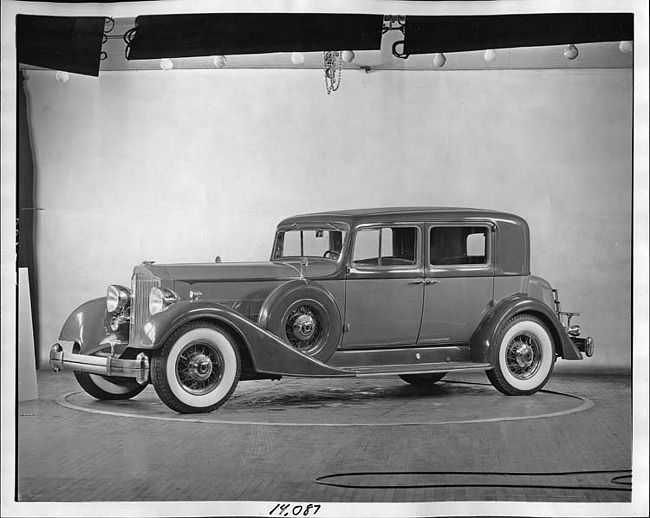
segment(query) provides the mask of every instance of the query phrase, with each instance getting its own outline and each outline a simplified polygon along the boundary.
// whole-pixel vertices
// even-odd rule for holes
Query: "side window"
[[[416,264],[417,258],[417,228],[413,227],[381,227],[383,228],[362,229],[358,231],[356,236],[353,255],[353,263],[354,267],[391,266],[412,266]]]
[[[488,229],[484,227],[432,227],[430,233],[430,259],[431,265],[453,265],[486,264],[487,260],[487,243]]]

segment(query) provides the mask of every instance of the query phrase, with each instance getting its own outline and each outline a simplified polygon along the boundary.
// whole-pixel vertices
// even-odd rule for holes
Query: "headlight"
[[[124,309],[129,305],[131,294],[130,290],[124,286],[116,285],[109,285],[107,289],[106,304],[107,312],[112,313]]]
[[[172,304],[179,301],[180,297],[173,291],[166,288],[155,287],[151,289],[149,299],[149,310],[151,315],[154,315],[165,309]]]

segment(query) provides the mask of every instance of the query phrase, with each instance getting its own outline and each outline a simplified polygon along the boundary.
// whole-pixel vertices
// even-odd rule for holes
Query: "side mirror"
[[[215,263],[221,263],[222,261],[220,256],[216,256],[215,261]]]

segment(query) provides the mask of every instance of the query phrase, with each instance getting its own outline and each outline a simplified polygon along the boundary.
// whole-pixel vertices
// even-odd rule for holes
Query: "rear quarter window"
[[[479,264],[486,264],[488,259],[487,240],[489,228],[485,227],[467,226],[442,226],[430,228],[430,265],[437,266]]]

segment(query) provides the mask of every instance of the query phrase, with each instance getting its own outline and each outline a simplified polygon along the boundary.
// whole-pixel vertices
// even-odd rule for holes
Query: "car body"
[[[134,268],[131,287],[108,286],[107,296],[81,304],[64,323],[59,339],[73,344],[70,352],[57,343],[50,350],[50,364],[55,370],[72,369],[82,387],[97,399],[126,399],[138,394],[150,381],[165,405],[184,413],[212,411],[226,401],[239,381],[287,376],[340,377],[395,375],[414,385],[430,385],[450,371],[484,370],[495,388],[508,395],[533,394],[546,384],[557,358],[576,360],[594,353],[593,339],[580,336],[580,328],[570,321],[578,314],[562,312],[557,293],[546,280],[530,274],[529,226],[523,219],[513,214],[477,209],[418,207],[350,210],[298,215],[279,222],[269,262],[184,264],[156,264],[148,261]]]

